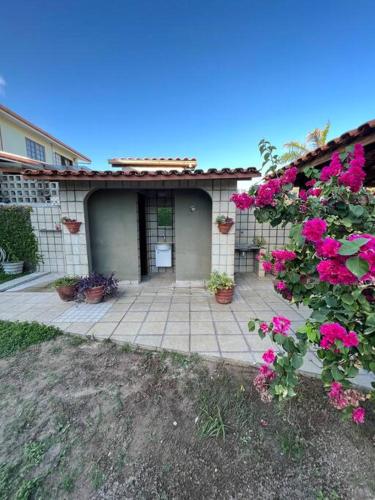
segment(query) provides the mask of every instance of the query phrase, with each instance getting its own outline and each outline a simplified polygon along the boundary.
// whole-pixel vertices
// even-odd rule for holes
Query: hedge
[[[20,206],[0,206],[0,246],[6,253],[6,259],[13,262],[20,261],[24,261],[27,268],[34,269],[41,260],[41,256],[38,252],[38,243],[31,224],[30,216],[31,208]]]

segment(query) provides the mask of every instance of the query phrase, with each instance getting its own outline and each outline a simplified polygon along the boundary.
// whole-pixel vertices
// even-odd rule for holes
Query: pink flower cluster
[[[350,158],[349,166],[345,171],[340,159],[339,153],[333,153],[330,164],[322,169],[320,175],[320,181],[327,182],[333,177],[337,177],[340,184],[349,188],[353,192],[358,192],[362,186],[366,175],[363,169],[365,162],[364,147],[360,144],[356,144]]]
[[[343,168],[342,164],[341,163],[339,153],[333,153],[330,164],[322,169],[320,175],[320,180],[323,182],[328,182],[332,177],[336,177],[342,172]]]
[[[273,364],[276,359],[276,355],[274,350],[273,349],[269,349],[263,353],[262,358],[265,363],[269,365],[269,364]]]
[[[286,336],[289,330],[291,325],[291,321],[287,318],[282,316],[276,316],[272,318],[272,322],[269,324],[265,322],[260,322],[259,329],[265,334],[271,332],[274,334],[281,334]]]
[[[331,388],[328,394],[331,403],[336,409],[341,410],[349,406],[353,406],[352,414],[352,418],[355,423],[359,424],[363,424],[365,419],[365,409],[359,406],[359,402],[365,400],[365,397],[358,391],[352,389],[348,389],[344,390],[342,384],[339,382],[334,382],[331,384]]]
[[[262,365],[259,369],[258,374],[255,378],[253,382],[254,387],[260,395],[262,402],[269,402],[272,400],[272,396],[269,392],[269,388],[271,383],[276,377],[276,372],[271,369],[266,365]]]
[[[322,238],[327,229],[327,222],[322,219],[318,218],[314,218],[306,221],[303,226],[302,234],[308,241],[317,242],[321,241]]]
[[[350,161],[348,170],[340,174],[339,179],[339,183],[349,188],[353,192],[358,192],[361,188],[363,184],[366,175],[363,169],[365,162],[364,149],[361,144],[355,144],[353,153],[351,161]]]
[[[273,250],[271,253],[272,257],[278,261],[284,262],[293,260],[297,257],[295,252],[283,249],[279,249],[281,250]]]
[[[230,201],[234,202],[236,206],[239,210],[246,210],[253,206],[255,202],[255,198],[252,196],[250,196],[246,193],[233,193],[230,199]]]
[[[352,285],[358,282],[358,278],[346,267],[345,263],[348,257],[340,256],[338,252],[342,244],[335,239],[327,237],[321,241],[315,243],[316,252],[319,257],[327,259],[321,261],[317,267],[320,280],[334,285],[338,284],[345,285]],[[359,249],[358,256],[368,262],[369,270],[367,274],[360,278],[361,282],[373,279],[375,276],[375,236],[367,234],[350,235],[347,240],[351,241],[360,238],[365,238],[370,240]]]
[[[348,348],[353,347],[357,347],[359,343],[359,339],[355,331],[348,331],[342,326],[338,323],[325,323],[320,326],[320,332],[321,336],[320,347],[327,350],[334,346],[337,351],[337,346],[336,341],[342,342],[343,346]]]
[[[295,182],[298,171],[297,167],[292,167],[287,169],[280,178],[274,178],[270,179],[266,182],[258,187],[256,194],[256,196],[251,196],[246,193],[235,193],[232,195],[230,200],[234,202],[237,208],[241,210],[245,210],[253,206],[261,207],[270,206],[275,206],[276,204],[275,196],[281,192],[283,186],[287,184],[292,184]]]

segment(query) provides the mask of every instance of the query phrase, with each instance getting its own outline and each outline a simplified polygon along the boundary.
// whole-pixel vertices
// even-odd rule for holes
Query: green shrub
[[[64,286],[68,286],[77,285],[80,279],[80,277],[78,276],[64,276],[54,281],[52,284],[53,287],[56,288]]]
[[[0,320],[0,358],[6,357],[11,355],[18,351],[23,350],[34,344],[36,344],[53,339],[64,332],[55,327],[41,324],[34,322],[13,322]]]
[[[0,206],[0,247],[5,251],[7,260],[14,262],[20,261],[24,261],[28,267],[34,269],[41,260],[41,256],[38,252],[38,243],[31,224],[30,217],[30,213],[31,209],[28,207],[16,206]]]
[[[234,287],[234,280],[225,273],[219,273],[218,271],[214,271],[211,275],[209,280],[207,284],[207,288],[213,293],[216,294],[219,290],[226,289],[230,289]]]

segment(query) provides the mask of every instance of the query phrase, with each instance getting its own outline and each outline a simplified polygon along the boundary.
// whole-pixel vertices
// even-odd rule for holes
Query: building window
[[[45,147],[27,138],[26,139],[26,146],[27,156],[30,158],[41,161],[45,162],[46,160],[45,151]]]
[[[55,153],[55,165],[68,166],[69,166],[73,165],[73,161],[57,153]]]

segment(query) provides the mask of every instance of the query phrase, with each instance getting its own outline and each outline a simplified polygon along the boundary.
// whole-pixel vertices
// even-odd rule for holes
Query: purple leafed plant
[[[109,296],[113,295],[117,292],[118,286],[118,280],[114,277],[114,273],[107,276],[94,272],[85,277],[81,277],[79,281],[77,286],[78,294],[81,295],[88,289],[96,287],[104,286],[104,294]]]

